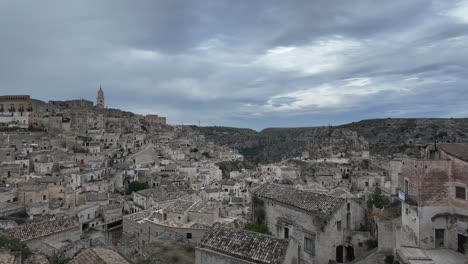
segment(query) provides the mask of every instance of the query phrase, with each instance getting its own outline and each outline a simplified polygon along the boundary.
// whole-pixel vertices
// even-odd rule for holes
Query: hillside
[[[354,131],[365,138],[369,143],[371,154],[375,154],[384,156],[399,153],[405,153],[411,155],[415,155],[416,145],[438,142],[455,143],[468,143],[468,119],[438,119],[434,118],[426,119],[396,119],[391,118],[387,119],[379,119],[365,120],[340,126],[339,127]]]
[[[221,127],[204,127],[200,128],[194,127],[204,134],[206,139],[220,145],[227,145],[232,148],[237,149],[245,156],[246,160],[256,164],[278,162],[285,159],[295,157],[300,157],[303,151],[308,151],[311,157],[328,157],[341,154],[348,155],[359,153],[368,150],[368,145],[365,139],[359,136],[351,130],[329,127],[301,128],[272,128],[257,132],[253,130]]]
[[[378,119],[366,120],[338,126],[328,127],[280,128],[269,128],[259,132],[249,129],[243,129],[224,127],[191,127],[205,135],[206,139],[221,145],[227,145],[240,151],[250,163],[265,163],[278,162],[284,159],[301,156],[302,151],[308,151],[311,157],[328,157],[342,153],[346,156],[354,154],[358,155],[364,151],[370,150],[371,155],[378,155],[385,156],[399,153],[403,153],[413,156],[419,154],[417,145],[437,142],[468,143],[468,119],[392,119]]]

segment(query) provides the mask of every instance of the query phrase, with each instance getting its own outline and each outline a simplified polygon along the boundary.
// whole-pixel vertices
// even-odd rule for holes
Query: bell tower
[[[96,107],[99,108],[105,108],[104,92],[103,91],[101,86],[100,84],[99,90],[97,96]]]

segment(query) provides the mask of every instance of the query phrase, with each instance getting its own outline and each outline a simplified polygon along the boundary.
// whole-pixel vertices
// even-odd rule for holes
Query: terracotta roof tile
[[[341,206],[345,203],[345,199],[329,195],[299,190],[292,187],[273,184],[267,184],[254,191],[255,195],[261,198],[265,198],[301,209],[319,216],[326,217],[331,215]]]
[[[270,236],[234,228],[227,227],[217,224],[207,233],[205,235],[201,242],[200,247],[205,248],[227,255],[257,263],[268,264],[278,264],[283,262],[288,246],[288,241],[280,239]]]

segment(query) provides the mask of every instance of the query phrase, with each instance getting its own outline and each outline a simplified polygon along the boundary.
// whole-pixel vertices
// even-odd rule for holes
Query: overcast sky
[[[386,1],[364,0],[309,0],[297,1],[273,0],[119,1],[24,1],[0,0],[0,94],[29,94],[44,101],[83,98],[95,101],[97,89],[102,84],[108,106],[143,114],[154,113],[168,117],[169,123],[233,126],[255,128],[338,124],[370,118],[405,117],[468,117],[468,0],[398,0]]]

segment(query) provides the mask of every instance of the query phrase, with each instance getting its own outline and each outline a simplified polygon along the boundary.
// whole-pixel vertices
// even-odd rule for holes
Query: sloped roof
[[[179,214],[181,214],[185,213],[188,209],[194,205],[194,202],[190,201],[182,200],[176,200],[172,205],[168,206],[165,210],[167,212],[171,212]]]
[[[210,231],[206,233],[201,242],[200,247],[205,248],[227,255],[257,263],[268,264],[277,264],[282,263],[288,247],[288,241],[280,239],[270,236],[234,228],[227,227],[217,224]]]
[[[180,198],[188,194],[187,192],[179,190],[167,191],[166,187],[161,187],[154,188],[150,188],[138,191],[137,194],[144,196],[148,198],[152,198],[154,201],[159,202],[176,199]]]
[[[74,259],[69,262],[71,264],[84,264],[82,263],[89,264],[132,264],[121,256],[121,255],[114,251],[109,249],[99,247],[95,248],[86,249],[80,252]]]
[[[298,208],[322,217],[327,217],[331,215],[340,207],[345,203],[345,199],[329,195],[299,190],[292,187],[282,185],[270,184],[266,184],[255,191],[254,194],[259,197],[273,200],[277,202]]]
[[[441,149],[445,152],[460,159],[464,161],[468,161],[468,144],[437,144],[436,146]]]
[[[49,221],[46,221],[38,223],[34,223],[23,225],[7,230],[7,232],[14,238],[22,242],[31,240],[37,238],[60,232],[73,228],[80,226],[79,222],[74,219],[69,218],[67,219],[57,219]]]

